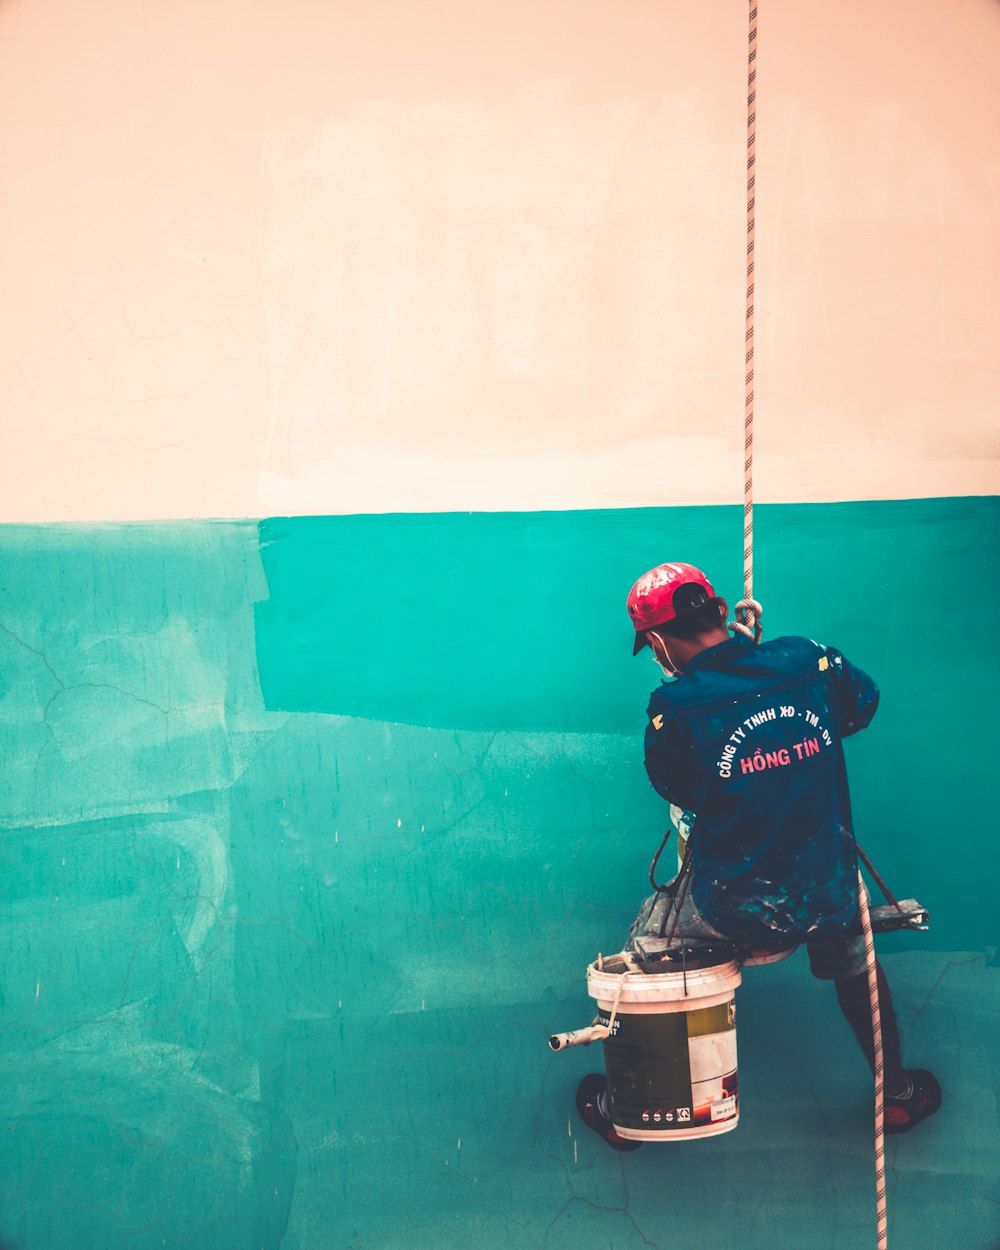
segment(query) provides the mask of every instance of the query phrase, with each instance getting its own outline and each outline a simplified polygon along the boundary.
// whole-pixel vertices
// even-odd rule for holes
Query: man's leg
[[[874,1075],[875,1061],[870,997],[866,969],[858,974],[837,978],[834,983],[839,1004],[844,1015],[851,1027]],[[902,1064],[900,1038],[890,991],[882,966],[876,962],[885,1090],[889,1096],[906,1092],[907,1080]]]
[[[934,1075],[925,1069],[907,1069],[902,1066],[901,1043],[890,990],[882,965],[876,959],[876,974],[880,1018],[885,1099],[885,1129],[888,1134],[898,1134],[906,1131],[937,1110],[941,1103],[941,1089]],[[873,1073],[875,1066],[871,1005],[866,968],[863,937],[846,935],[840,937],[811,940],[808,944],[810,961],[814,975],[821,979],[834,979],[839,1006],[853,1031]]]

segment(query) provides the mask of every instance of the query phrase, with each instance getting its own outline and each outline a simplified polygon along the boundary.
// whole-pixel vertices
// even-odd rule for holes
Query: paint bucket
[[[649,973],[634,970],[634,961],[622,954],[588,966],[588,993],[598,1001],[598,1023],[612,1028],[603,1043],[608,1085],[608,1108],[618,1133],[624,1138],[648,1141],[672,1141],[713,1136],[736,1128],[739,1114],[734,992],[741,982],[740,964],[734,960],[718,963],[718,955],[689,959],[683,969]]]

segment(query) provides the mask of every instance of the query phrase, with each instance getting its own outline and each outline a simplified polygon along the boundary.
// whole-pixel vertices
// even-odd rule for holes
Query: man
[[[839,1003],[874,1071],[874,1053],[864,945],[858,921],[858,870],[842,739],[868,726],[880,697],[874,681],[835,650],[796,636],[758,644],[738,632],[731,638],[725,624],[727,608],[700,569],[670,562],[647,572],[632,588],[627,605],[635,632],[634,655],[648,647],[667,680],[650,697],[644,759],[652,785],[665,800],[696,813],[690,840],[690,876],[647,900],[633,928],[633,943],[646,935],[673,936],[678,946],[735,944],[745,950],[777,950],[805,942],[814,976],[834,980]],[[898,1031],[887,981],[877,966],[883,1049],[886,1132],[903,1133],[940,1107],[941,1089],[930,1071],[903,1069]],[[618,1151],[638,1147],[618,1136],[607,1113],[605,1078],[591,1073],[577,1089],[577,1104],[584,1121]]]

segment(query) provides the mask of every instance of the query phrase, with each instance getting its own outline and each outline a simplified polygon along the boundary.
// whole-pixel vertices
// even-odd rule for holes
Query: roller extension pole
[[[550,1049],[557,1051],[579,1045],[587,1046],[596,1041],[604,1041],[610,1034],[610,1028],[606,1025],[595,1024],[585,1028],[551,1035],[549,1039]]]

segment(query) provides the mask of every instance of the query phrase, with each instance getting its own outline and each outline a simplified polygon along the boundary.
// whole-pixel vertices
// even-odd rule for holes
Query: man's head
[[[636,633],[633,654],[637,654],[644,646],[650,646],[654,658],[667,674],[678,674],[695,654],[728,638],[725,626],[726,602],[716,595],[705,574],[693,566],[681,563],[665,563],[647,572],[633,586],[628,598],[628,611]]]

